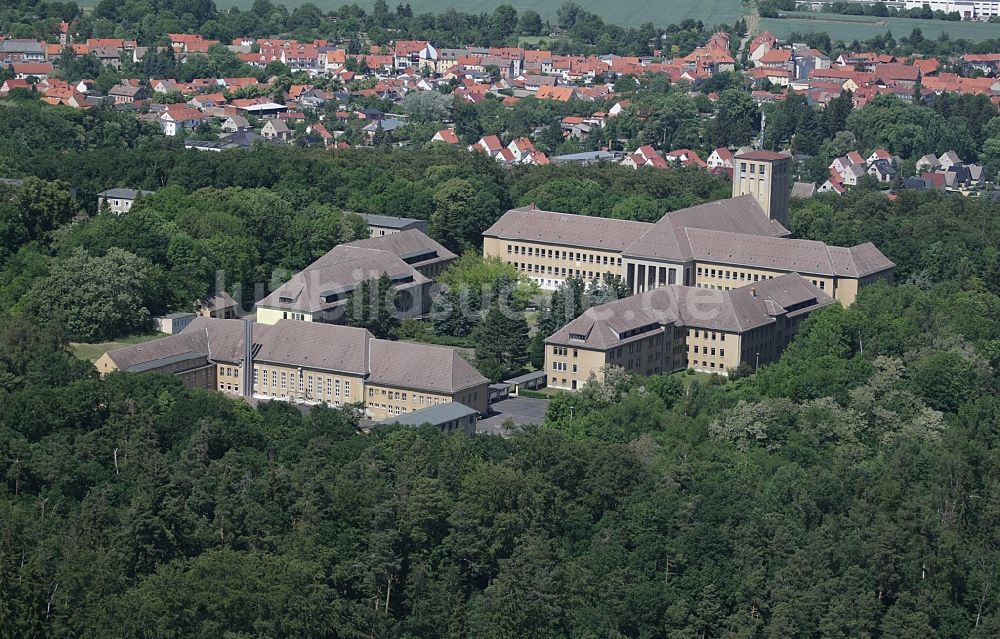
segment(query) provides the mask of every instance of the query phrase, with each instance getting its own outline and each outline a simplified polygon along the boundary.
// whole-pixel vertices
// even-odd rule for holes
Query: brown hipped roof
[[[278,364],[300,366],[313,369],[335,371],[363,375],[367,372],[368,350],[372,335],[365,329],[338,325],[314,323],[288,319],[279,320],[266,334],[266,339],[257,340],[257,330],[261,325],[255,325],[254,341],[262,346],[255,358],[256,361]]]
[[[822,242],[801,239],[773,238],[692,228],[687,228],[686,233],[693,258],[700,262],[719,263],[816,275],[858,278],[874,274],[893,268],[894,264],[886,258],[870,243],[853,248],[831,247]],[[860,264],[854,260],[855,250],[859,254]]]
[[[366,329],[330,324],[288,320],[279,320],[275,325],[253,324],[254,362],[352,374],[367,378],[366,382],[448,395],[488,383],[487,379],[452,348],[375,339]],[[120,370],[142,370],[170,360],[207,358],[210,362],[240,364],[243,359],[243,321],[197,317],[179,334],[110,351],[106,354]]]
[[[783,159],[790,159],[789,155],[785,153],[762,150],[755,151],[751,151],[736,155],[736,159],[743,159],[759,161],[773,161]]]
[[[340,244],[257,303],[258,307],[278,308],[306,312],[316,312],[334,307],[344,301],[322,302],[321,295],[326,292],[348,293],[363,280],[378,278],[384,273],[395,279],[402,277],[412,278],[410,285],[421,285],[430,281],[401,259],[389,251]],[[280,298],[290,298],[292,303],[282,302]]]
[[[494,224],[482,234],[486,237],[523,241],[531,241],[612,251],[621,251],[632,241],[653,226],[649,223],[545,211],[530,206],[509,210]]]
[[[679,326],[740,333],[774,322],[776,317],[788,313],[787,308],[797,307],[791,314],[800,314],[833,303],[833,299],[795,272],[729,291],[674,285],[670,285],[588,309],[583,315],[567,324],[547,339],[548,343],[600,350],[605,350],[663,331],[663,326]],[[631,335],[627,333],[644,328],[648,329]]]
[[[376,339],[371,341],[370,373],[367,383],[403,388],[408,388],[450,394],[489,383],[474,367],[451,348]]]
[[[413,228],[376,237],[349,242],[347,246],[382,250],[393,254],[415,267],[438,261],[454,259],[457,255],[418,229]],[[417,256],[427,256],[418,261],[410,261]]]
[[[739,197],[711,202],[668,213],[636,240],[625,247],[623,254],[630,257],[678,261],[687,261],[693,259],[694,255],[685,232],[689,228],[722,231],[747,236],[753,241],[769,237],[784,237],[790,233],[777,222],[768,218],[756,200],[750,194]]]

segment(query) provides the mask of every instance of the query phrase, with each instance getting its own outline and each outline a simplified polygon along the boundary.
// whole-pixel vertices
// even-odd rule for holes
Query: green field
[[[661,26],[679,22],[687,18],[701,20],[708,26],[724,23],[733,24],[745,11],[741,0],[620,0],[613,2],[598,0],[574,0],[584,9],[599,15],[608,23],[624,26],[636,26],[649,22]],[[490,11],[502,4],[509,4],[520,12],[531,9],[537,11],[544,19],[555,20],[557,8],[569,0],[408,0],[415,13],[440,13],[450,8],[463,12],[476,14]],[[353,2],[342,0],[311,0],[323,10],[328,11]],[[220,8],[235,6],[248,9],[253,0],[215,0]],[[308,0],[274,0],[290,7],[302,4]],[[375,0],[357,0],[356,4],[370,10]],[[396,7],[397,1],[388,1],[390,8]]]
[[[79,358],[94,362],[102,356],[105,352],[122,347],[155,339],[166,336],[166,334],[155,332],[150,334],[129,336],[116,341],[112,341],[99,343],[71,343],[70,345],[73,352]]]
[[[1000,37],[1000,25],[984,23],[964,22],[953,22],[938,20],[925,20],[909,18],[883,18],[868,16],[854,16],[808,12],[787,13],[788,18],[761,18],[759,30],[767,30],[779,38],[784,38],[793,32],[809,32],[826,31],[834,41],[842,40],[848,43],[855,39],[864,40],[891,31],[894,37],[908,36],[914,28],[919,28],[925,38],[935,39],[942,33],[946,33],[953,39],[965,39],[976,41]]]

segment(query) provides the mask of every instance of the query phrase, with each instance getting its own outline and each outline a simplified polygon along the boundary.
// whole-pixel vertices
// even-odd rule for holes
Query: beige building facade
[[[786,274],[743,288],[724,290],[672,285],[635,295],[590,309],[548,338],[545,347],[545,367],[549,387],[576,391],[592,377],[601,381],[606,366],[618,366],[635,375],[646,376],[687,369],[724,375],[743,364],[755,368],[776,360],[798,330],[801,320],[812,311],[834,303],[833,299],[799,274]]]
[[[635,295],[673,284],[727,291],[787,274],[797,272],[846,306],[855,301],[859,287],[881,280],[892,280],[894,265],[871,242],[848,248],[829,246],[821,242],[791,238],[786,226],[791,176],[788,155],[768,152],[752,152],[736,156],[732,198],[670,212],[654,224],[541,211],[533,206],[510,210],[484,234],[484,257],[500,257],[545,289],[555,289],[570,276],[601,281],[609,274],[620,277]]]
[[[770,219],[774,220],[786,228],[790,228],[788,222],[789,199],[793,180],[791,174],[791,157],[787,154],[768,151],[752,151],[735,156],[733,160],[733,187],[732,194],[734,198],[743,195],[751,195],[768,215]]]
[[[96,364],[102,376],[115,372],[154,372],[178,376],[187,387],[217,391],[230,396],[313,405],[360,406],[372,420],[404,415],[434,405],[458,401],[482,414],[489,410],[488,380],[451,348],[376,339],[364,329],[335,325],[282,320],[273,325],[252,324],[251,348],[247,350],[244,336],[247,325],[242,321],[198,317],[179,334],[107,352]],[[245,377],[244,362],[252,361],[252,378]],[[249,393],[243,386],[249,378],[252,388]]]

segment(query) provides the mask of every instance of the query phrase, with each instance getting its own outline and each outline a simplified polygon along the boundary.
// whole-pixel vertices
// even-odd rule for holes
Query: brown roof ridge
[[[732,290],[724,292],[725,303],[728,304],[730,312],[731,312],[736,323],[738,330],[742,333],[744,329],[744,324],[736,310],[736,309],[733,303],[733,299]],[[749,318],[745,319],[749,322]]]
[[[860,277],[860,271],[854,258],[853,252],[848,248],[847,252],[851,267],[853,270],[853,275]],[[827,250],[830,255],[831,261],[831,265],[834,265],[829,245],[826,246]],[[836,270],[835,265],[833,270]]]

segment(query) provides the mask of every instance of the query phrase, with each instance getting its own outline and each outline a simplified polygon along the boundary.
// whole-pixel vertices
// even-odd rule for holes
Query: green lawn
[[[687,18],[701,20],[708,26],[735,22],[745,11],[741,0],[620,0],[616,2],[608,2],[601,0],[575,0],[585,10],[598,14],[608,23],[624,26],[636,26],[649,22],[662,26],[679,22]],[[415,13],[440,13],[451,7],[462,12],[475,14],[491,11],[501,4],[509,4],[520,12],[530,9],[537,11],[543,18],[555,21],[557,9],[569,0],[408,0]],[[342,0],[311,0],[323,10],[328,11],[349,3]],[[216,4],[221,8],[236,6],[249,9],[253,0],[217,0]],[[357,4],[367,10],[371,10],[374,0],[357,0]],[[281,0],[285,4],[292,7],[302,4],[308,0]],[[391,8],[397,3],[389,2]]]
[[[785,38],[792,32],[804,33],[826,31],[834,41],[842,40],[848,43],[855,39],[866,40],[891,30],[894,37],[908,36],[914,28],[919,28],[925,38],[936,39],[942,33],[946,33],[953,39],[965,39],[976,41],[1000,37],[1000,25],[974,22],[953,22],[938,20],[925,20],[909,18],[882,18],[870,16],[854,16],[812,12],[796,12],[783,14],[790,17],[776,18],[761,18],[759,29],[769,31],[779,38]]]
[[[166,336],[166,334],[155,332],[149,334],[128,336],[115,341],[96,343],[71,343],[70,345],[72,350],[77,357],[93,362],[100,358],[107,351],[129,345],[148,341]]]

